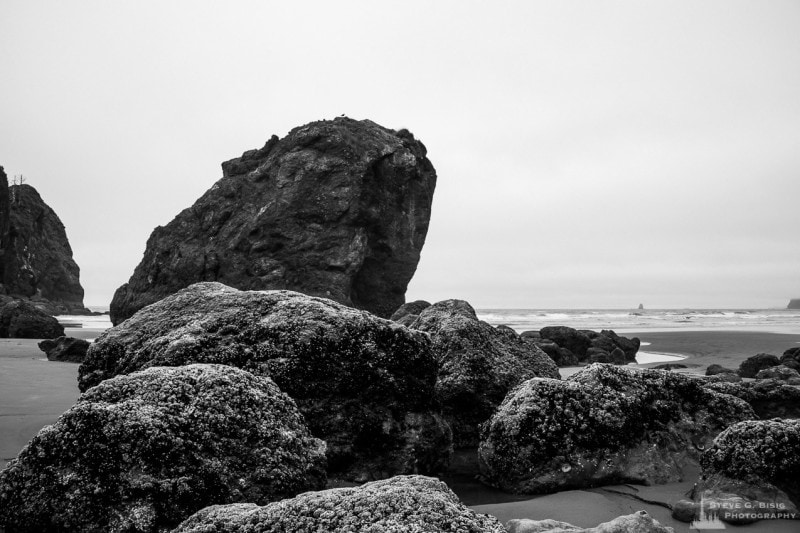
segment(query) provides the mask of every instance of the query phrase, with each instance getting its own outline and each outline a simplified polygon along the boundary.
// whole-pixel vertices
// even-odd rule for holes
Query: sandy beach
[[[649,487],[628,485],[569,491],[537,497],[513,495],[485,487],[473,479],[474,457],[462,454],[455,458],[456,468],[445,480],[464,502],[479,511],[497,516],[504,522],[512,518],[555,519],[586,527],[643,509],[677,532],[689,531],[689,525],[672,520],[667,505],[683,498],[697,477],[693,474],[682,482]],[[59,415],[71,406],[79,395],[77,384],[78,364],[49,362],[39,349],[36,340],[18,339],[0,339],[0,463],[4,467],[41,428],[56,421]],[[651,352],[685,355],[688,371],[703,373],[709,364],[715,363],[735,369],[747,357],[764,352],[779,355],[789,348],[800,345],[800,334],[716,331],[625,333],[630,337],[637,336],[644,342],[651,343],[642,349]],[[739,528],[726,525],[727,529],[760,533],[797,531],[797,521],[763,521],[752,525]],[[68,328],[67,335],[90,339],[96,337],[102,330]],[[577,369],[563,369],[562,376],[572,373]]]

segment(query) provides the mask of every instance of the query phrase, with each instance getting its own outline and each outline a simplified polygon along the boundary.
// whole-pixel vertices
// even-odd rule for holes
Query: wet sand
[[[552,519],[564,521],[583,527],[591,527],[619,516],[644,509],[663,524],[673,527],[676,532],[689,532],[689,525],[672,520],[669,509],[664,506],[683,498],[697,477],[691,472],[683,482],[649,487],[628,485],[569,491],[536,497],[513,495],[483,486],[473,479],[474,458],[461,456],[462,469],[443,478],[466,504],[480,512],[492,514],[504,522],[513,518]],[[35,340],[13,339],[0,339],[0,467],[4,467],[41,428],[56,421],[59,415],[73,405],[79,394],[77,386],[77,364],[49,362]],[[703,373],[708,365],[715,363],[735,369],[745,358],[763,352],[781,355],[786,349],[800,345],[800,334],[711,331],[625,333],[629,337],[638,336],[643,342],[650,342],[644,351],[686,355],[683,363],[690,367],[689,371]],[[799,521],[772,520],[741,527],[726,525],[727,530],[739,530],[751,533],[788,533],[800,530]],[[101,330],[77,329],[69,328],[66,335],[90,339],[98,336]],[[645,502],[637,498],[658,502],[662,505]],[[562,376],[572,372],[563,369]]]

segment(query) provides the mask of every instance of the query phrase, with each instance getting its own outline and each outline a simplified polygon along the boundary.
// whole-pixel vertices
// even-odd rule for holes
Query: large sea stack
[[[787,309],[800,309],[800,298],[796,298],[798,299],[791,299],[787,307]]]
[[[50,301],[48,312],[59,313],[84,312],[83,298],[84,291],[79,282],[79,268],[74,260],[64,227],[58,216],[42,199],[37,191],[29,185],[23,184],[8,186],[5,174],[0,167],[0,271],[5,294],[18,298]]]
[[[426,148],[406,130],[394,131],[368,121],[341,117],[296,128],[281,140],[274,136],[262,147],[222,164],[223,177],[189,208],[164,227],[157,227],[149,237],[143,259],[128,282],[117,290],[111,304],[111,320],[116,324],[133,315],[136,311],[198,281],[216,281],[244,290],[288,289],[314,296],[321,296],[386,317],[404,302],[407,285],[416,269],[428,227],[437,173],[426,156]]]

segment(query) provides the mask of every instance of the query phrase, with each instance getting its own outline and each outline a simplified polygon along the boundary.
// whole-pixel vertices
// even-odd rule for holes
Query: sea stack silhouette
[[[79,281],[80,269],[74,260],[64,226],[58,216],[42,199],[36,189],[27,184],[14,184],[9,187],[5,171],[0,166],[0,276],[0,293],[18,299],[29,300],[46,312],[54,314],[87,312],[83,304],[84,291]]]
[[[370,121],[340,117],[296,127],[283,139],[273,136],[261,149],[246,151],[241,157],[222,163],[223,177],[197,201],[164,227],[157,227],[148,240],[144,256],[128,282],[116,291],[110,307],[111,320],[115,324],[133,315],[138,310],[196,282],[217,281],[242,290],[286,289],[327,298],[386,317],[405,302],[405,290],[417,267],[428,228],[437,176],[424,145],[405,129],[394,131]]]
[[[791,299],[787,307],[787,309],[800,309],[800,298],[795,298],[797,299]]]

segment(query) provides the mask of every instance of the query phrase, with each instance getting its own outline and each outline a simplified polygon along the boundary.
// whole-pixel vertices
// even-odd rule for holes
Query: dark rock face
[[[415,301],[406,303],[401,306],[391,315],[390,320],[399,321],[405,317],[410,316],[417,316],[425,309],[431,306],[429,302],[422,300],[417,300]]]
[[[800,419],[800,388],[790,385],[786,382],[772,379],[768,379],[751,382],[732,383],[716,382],[707,383],[707,387],[714,391],[735,396],[744,400],[750,405],[758,417],[762,419],[767,419],[775,417]]]
[[[800,309],[800,299],[791,299],[787,307],[787,309]]]
[[[430,334],[434,354],[439,364],[436,392],[443,406],[443,411],[452,428],[456,447],[477,445],[479,425],[487,420],[512,388],[527,379],[534,377],[559,378],[557,367],[547,355],[523,340],[515,332],[495,328],[485,322],[479,320],[470,304],[461,300],[446,300],[435,304],[423,310],[417,319],[408,327]]]
[[[0,308],[0,338],[21,338],[46,339],[59,337],[64,335],[64,329],[55,318],[39,310],[30,303],[19,300],[8,300]]]
[[[5,284],[6,274],[5,276],[6,252],[9,248],[10,234],[10,202],[7,177],[3,167],[0,165],[0,284]]]
[[[297,403],[314,435],[326,441],[329,472],[351,480],[365,481],[403,473],[436,473],[447,465],[451,451],[451,433],[436,404],[434,397],[437,365],[431,353],[429,336],[335,302],[288,291],[240,291],[215,282],[197,283],[143,309],[123,323],[107,331],[93,343],[79,372],[79,385],[82,391],[112,376],[154,366],[176,366],[191,363],[220,363],[239,367],[257,374],[270,377]]]
[[[111,304],[111,319],[115,325],[143,307],[198,281],[218,281],[240,289],[288,289],[328,298],[387,317],[403,303],[407,285],[415,271],[427,233],[436,178],[435,170],[426,156],[426,148],[406,130],[392,131],[367,120],[338,119],[316,122],[294,129],[280,141],[274,135],[262,149],[245,152],[242,157],[223,163],[223,177],[191,207],[183,211],[167,226],[156,228],[149,239],[143,259],[128,282],[117,290]]]
[[[2,249],[3,274],[2,283],[7,294],[15,297],[49,301],[55,310],[66,313],[84,311],[83,300],[84,292],[79,281],[79,268],[73,259],[71,250],[64,227],[57,215],[42,199],[33,187],[24,184],[8,187],[5,195],[0,193],[0,230],[0,245]],[[0,190],[5,187],[5,181],[0,178]]]
[[[87,340],[63,336],[53,339],[47,339],[38,343],[38,347],[46,354],[48,360],[53,361],[71,362],[82,363],[85,358],[86,353],[90,345]]]
[[[778,366],[780,362],[777,356],[765,353],[761,353],[750,357],[741,363],[738,372],[741,377],[746,378],[754,378],[758,372],[769,367]]]
[[[629,339],[618,335],[612,330],[603,330],[599,332],[588,330],[578,330],[565,326],[550,326],[541,329],[535,337],[532,332],[524,332],[522,336],[544,351],[560,366],[575,366],[581,363],[610,363],[622,365],[636,361],[635,357],[640,346],[640,342],[638,338]]]
[[[710,376],[721,374],[736,373],[736,370],[730,369],[717,364],[712,364],[707,367],[705,375]]]
[[[780,359],[780,364],[787,367],[800,371],[800,347],[796,347],[788,349],[784,352]]]
[[[77,531],[152,532],[170,529],[201,508],[214,503],[248,501],[265,503],[325,486],[324,442],[311,437],[293,401],[270,380],[224,365],[191,365],[175,368],[155,368],[105,381],[87,392],[54,424],[43,429],[0,474],[0,526],[12,531]]]
[[[569,489],[628,482],[649,484],[670,482],[682,478],[682,467],[699,459],[699,450],[731,423],[754,417],[752,409],[741,399],[707,390],[696,378],[665,371],[632,369],[604,364],[592,364],[565,380],[533,379],[525,382],[510,393],[487,424],[482,427],[479,453],[484,481],[503,490],[518,493],[543,493]]]
[[[795,505],[800,505],[800,426],[800,420],[775,418],[770,420],[751,420],[734,424],[719,435],[715,440],[713,446],[704,453],[701,461],[704,477],[720,476],[758,485],[771,485],[785,493]]]
[[[261,507],[251,504],[239,504],[209,507],[200,511],[182,523],[173,533],[250,533],[279,531],[292,532],[383,532],[387,533],[426,532],[503,533],[507,531],[495,517],[476,513],[462,504],[454,493],[440,480],[419,476],[399,476],[351,488],[340,488],[308,493]]]
[[[552,520],[513,519],[508,522],[506,526],[508,533],[628,533],[674,533],[673,528],[664,526],[649,515],[646,511],[642,510],[631,514],[621,516],[592,528],[583,528],[564,522]]]

